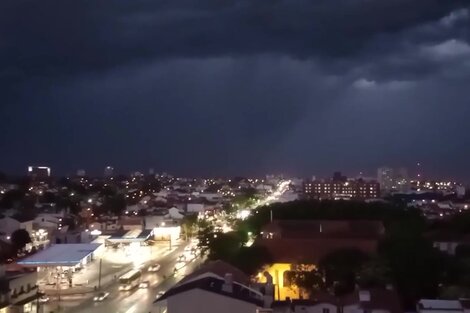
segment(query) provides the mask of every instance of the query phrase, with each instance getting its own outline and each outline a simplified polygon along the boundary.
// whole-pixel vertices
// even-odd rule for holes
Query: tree
[[[292,276],[290,278],[293,283],[299,288],[301,292],[304,291],[311,295],[315,291],[326,291],[326,286],[323,275],[316,267],[312,270],[303,267],[299,265],[300,266],[295,266],[294,270],[291,273]]]
[[[272,257],[269,252],[265,247],[260,246],[256,246],[244,247],[244,246],[239,248],[239,249],[235,255],[231,260],[228,260],[231,264],[238,268],[248,275],[252,275],[256,273],[264,265],[272,263]]]
[[[214,226],[206,220],[202,220],[198,222],[198,231],[197,235],[198,243],[198,247],[200,250],[202,255],[204,255],[208,252],[210,245],[210,244],[214,237]]]
[[[101,206],[101,211],[104,212],[108,212],[113,214],[116,216],[120,216],[126,208],[126,201],[124,195],[120,194],[117,194],[113,196],[105,197],[103,202]]]
[[[368,289],[373,288],[384,288],[391,283],[390,269],[384,260],[377,258],[373,258],[364,264],[359,271],[356,279],[358,285],[362,288]]]
[[[469,259],[470,257],[470,245],[466,244],[460,244],[456,247],[455,252],[455,256],[458,258],[463,259],[461,258]]]
[[[344,294],[350,292],[355,288],[357,275],[362,267],[368,259],[368,256],[360,250],[352,248],[346,248],[337,250],[327,255],[320,260],[318,267],[320,272],[323,273],[325,284],[327,288],[333,289],[334,293],[338,295]]]
[[[209,239],[209,253],[208,257],[212,260],[218,260],[229,261],[235,258],[243,244],[242,239],[237,232],[229,232],[227,233],[214,233],[212,239]]]
[[[15,251],[19,251],[23,249],[26,245],[27,244],[32,242],[32,241],[29,234],[27,230],[22,229],[18,229],[13,232],[11,236],[11,242]]]
[[[190,215],[185,215],[183,219],[181,224],[183,236],[184,236],[186,240],[188,240],[193,237],[196,232],[197,228],[197,216],[196,214],[192,214]]]
[[[438,288],[444,276],[444,259],[440,252],[434,248],[430,242],[425,239],[419,234],[414,234],[411,232],[404,231],[390,234],[379,244],[379,254],[387,263],[390,267],[391,276],[399,292],[403,296],[404,305],[411,308],[420,298],[435,298],[438,294]]]
[[[3,196],[0,201],[0,207],[3,208],[7,209],[16,207],[20,206],[21,203],[25,197],[25,192],[21,190],[17,189],[13,189],[15,190],[10,190],[6,192]]]

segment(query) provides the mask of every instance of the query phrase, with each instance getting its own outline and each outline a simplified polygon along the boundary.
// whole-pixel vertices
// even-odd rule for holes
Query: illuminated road
[[[200,262],[196,260],[188,263],[173,276],[175,266],[179,255],[183,254],[183,245],[174,251],[157,261],[161,266],[160,270],[155,273],[150,273],[145,271],[142,277],[142,281],[149,281],[151,286],[147,289],[136,289],[126,292],[118,290],[118,281],[101,290],[111,293],[103,302],[93,302],[94,293],[72,296],[62,297],[59,303],[55,297],[52,302],[45,305],[43,313],[58,312],[58,307],[60,304],[60,312],[75,313],[147,313],[152,311],[152,304],[155,300],[157,292],[167,290],[175,284],[186,274],[192,272]]]

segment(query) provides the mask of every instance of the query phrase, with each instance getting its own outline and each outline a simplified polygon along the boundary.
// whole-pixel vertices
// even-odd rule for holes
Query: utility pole
[[[98,290],[100,289],[101,285],[101,281],[102,265],[102,258],[100,258],[99,267],[99,275],[98,286]]]
[[[37,292],[36,307],[36,313],[39,313],[39,299],[41,295],[40,291],[39,293],[39,288]]]

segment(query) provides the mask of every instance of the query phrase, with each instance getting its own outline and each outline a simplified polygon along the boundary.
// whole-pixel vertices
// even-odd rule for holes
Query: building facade
[[[388,167],[382,167],[377,169],[377,181],[379,182],[382,192],[387,194],[395,192],[402,193],[409,191],[410,187],[408,175],[406,168],[400,168],[396,169]]]
[[[303,193],[306,198],[323,199],[365,199],[378,198],[380,195],[380,183],[373,181],[372,182],[359,179],[358,180],[336,181],[335,180],[329,181],[308,181],[304,183],[304,189]]]

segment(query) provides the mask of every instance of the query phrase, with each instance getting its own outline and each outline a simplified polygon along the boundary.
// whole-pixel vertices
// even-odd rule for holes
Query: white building
[[[273,313],[337,313],[341,312],[346,313],[402,313],[402,309],[400,304],[400,300],[395,292],[391,290],[359,290],[347,295],[340,297],[326,294],[314,295],[312,300],[307,300],[299,299],[280,301],[275,301],[272,306]]]
[[[205,207],[204,204],[198,203],[187,203],[186,207],[186,211],[189,213],[196,213],[203,212]]]
[[[37,278],[37,271],[33,270],[23,269],[15,271],[6,271],[4,265],[0,265],[0,282],[2,289],[0,293],[0,313],[31,313],[36,312],[36,298],[38,297]]]
[[[3,237],[7,240],[9,240],[12,233],[17,230],[22,229],[26,230],[30,234],[34,233],[33,232],[33,219],[20,217],[5,217],[1,219],[0,220],[0,231],[3,235],[1,236]]]
[[[377,169],[377,181],[379,182],[381,191],[386,193],[397,192],[403,193],[408,191],[409,188],[409,184],[407,171],[405,168],[401,168],[395,169],[387,167],[382,167]]]
[[[470,312],[469,301],[467,300],[447,300],[425,299],[421,299],[417,304],[416,309],[417,313],[466,313]]]

